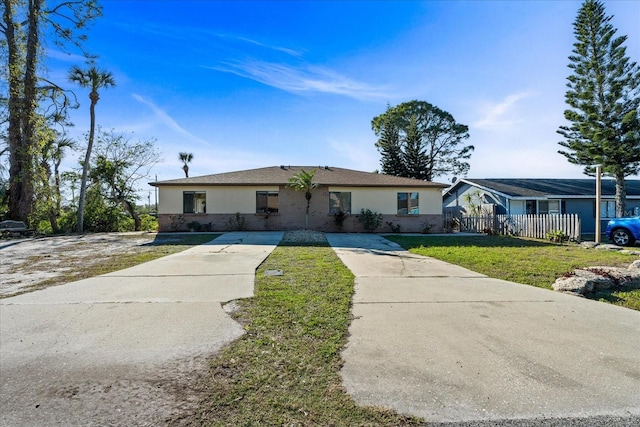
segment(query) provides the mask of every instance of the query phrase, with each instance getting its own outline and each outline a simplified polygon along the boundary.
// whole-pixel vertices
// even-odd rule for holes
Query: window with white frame
[[[397,192],[397,215],[419,215],[419,192]]]
[[[556,215],[560,214],[560,200],[539,200],[538,203],[538,214],[549,214]]]
[[[256,191],[256,213],[278,213],[279,207],[278,191]]]
[[[351,192],[329,192],[329,214],[336,214],[340,212],[346,214],[351,214]]]
[[[183,213],[206,213],[206,192],[200,191],[183,191]]]

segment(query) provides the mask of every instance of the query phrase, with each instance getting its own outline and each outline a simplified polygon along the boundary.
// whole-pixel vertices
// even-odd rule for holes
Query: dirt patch
[[[74,272],[85,267],[101,263],[116,255],[145,252],[152,249],[151,243],[158,242],[157,233],[139,232],[132,233],[108,233],[0,240],[0,256],[3,260],[0,264],[0,297],[10,296],[27,290],[36,288],[50,279],[62,276],[66,276],[73,280]]]
[[[22,374],[25,380],[21,383],[11,382],[5,388],[12,393],[2,399],[3,425],[94,426],[175,426],[190,425],[184,420],[193,419],[202,401],[206,399],[211,382],[210,357],[196,356],[192,358],[174,360],[150,367],[116,366],[64,372],[48,369],[43,371],[31,370]],[[25,405],[21,394],[29,394],[29,405]],[[43,381],[38,378],[55,376],[55,381]]]

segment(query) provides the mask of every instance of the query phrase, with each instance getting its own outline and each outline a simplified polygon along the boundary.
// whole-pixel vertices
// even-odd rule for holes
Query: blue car
[[[622,246],[633,246],[636,240],[640,239],[640,217],[634,217],[630,218],[617,218],[609,221],[605,232],[607,238],[612,241],[615,245]]]

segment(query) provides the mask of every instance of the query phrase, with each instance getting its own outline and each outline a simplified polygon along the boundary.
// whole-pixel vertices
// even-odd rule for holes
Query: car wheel
[[[630,246],[634,244],[635,240],[629,231],[625,229],[617,229],[612,232],[611,238],[613,243],[619,246]]]

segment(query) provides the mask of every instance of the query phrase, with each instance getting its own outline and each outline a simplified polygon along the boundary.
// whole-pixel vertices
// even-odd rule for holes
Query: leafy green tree
[[[61,182],[66,184],[71,192],[71,205],[75,205],[77,200],[76,197],[76,190],[78,189],[79,183],[81,176],[81,174],[73,170],[68,170],[70,171],[65,171],[60,174]],[[74,211],[77,217],[77,210],[74,209]],[[77,228],[74,226],[73,231]],[[75,225],[75,219],[74,222]]]
[[[53,99],[62,93],[61,89],[51,82],[46,81],[39,73],[43,72],[42,59],[46,52],[41,42],[42,36],[54,42],[60,48],[71,45],[79,48],[86,35],[80,33],[92,19],[100,15],[102,9],[95,1],[89,0],[59,1],[31,0],[0,0],[2,15],[0,23],[0,32],[3,37],[0,47],[3,51],[0,56],[6,61],[0,69],[3,73],[2,80],[6,81],[8,94],[6,98],[7,118],[7,136],[9,151],[9,218],[28,221],[33,208],[34,198],[34,185],[37,162],[35,157],[39,151],[37,133],[39,114],[44,115],[44,109],[40,107],[45,93],[50,93],[55,108],[47,109],[51,120],[62,121],[65,116],[63,109],[69,105],[66,96],[60,105]]]
[[[314,180],[315,175],[316,171],[315,169],[307,173],[303,168],[301,171],[290,178],[288,182],[288,186],[298,191],[303,191],[305,194],[306,203],[305,218],[305,228],[308,228],[308,222],[310,205],[310,201],[312,197],[312,190],[318,187],[318,184]]]
[[[388,107],[386,112],[379,116],[374,117],[372,121],[372,129],[380,139],[395,128],[399,129],[401,157],[403,166],[395,168],[396,175],[431,181],[436,177],[449,174],[458,175],[465,175],[468,171],[470,166],[467,162],[475,148],[471,145],[464,145],[465,140],[469,138],[468,126],[456,122],[451,114],[424,101],[413,100],[393,107]],[[383,156],[382,160],[383,172],[385,164],[395,164],[396,159],[386,156],[381,148],[389,146],[386,138],[378,140],[377,145]],[[407,159],[411,159],[412,163],[410,171]]]
[[[109,232],[132,231],[134,230],[133,220],[127,215],[120,205],[107,198],[101,193],[101,189],[97,181],[93,181],[87,188],[86,210],[85,217],[85,230],[93,232]]]
[[[185,177],[187,178],[189,177],[188,172],[189,172],[189,168],[188,164],[193,160],[193,153],[181,152],[179,154],[179,158],[182,163],[183,163],[183,167],[182,168],[185,174]]]
[[[98,133],[95,157],[91,165],[90,176],[97,193],[102,195],[111,206],[120,206],[132,218],[134,225],[134,230],[139,231],[141,227],[141,220],[136,201],[138,200],[137,185],[141,180],[149,177],[150,169],[158,162],[159,154],[155,147],[155,141],[151,140],[143,141],[134,140],[128,136],[111,131]]]
[[[594,175],[596,165],[601,165],[604,173],[614,177],[616,182],[616,216],[624,216],[626,209],[625,177],[637,174],[640,170],[640,67],[626,56],[626,49],[623,45],[627,36],[614,37],[617,30],[611,25],[612,16],[606,16],[603,3],[596,0],[586,0],[579,10],[573,26],[576,39],[568,67],[573,71],[568,80],[565,99],[570,108],[564,111],[564,117],[571,125],[559,127],[558,133],[566,139],[558,143],[566,149],[558,151],[571,163],[584,166],[584,174]]]
[[[80,191],[78,209],[77,232],[82,234],[83,230],[85,201],[87,181],[89,167],[94,138],[96,124],[95,119],[95,107],[99,99],[99,89],[115,86],[115,81],[111,73],[107,71],[101,70],[92,65],[87,69],[82,69],[76,66],[72,67],[68,77],[70,81],[76,83],[83,88],[90,88],[89,98],[90,100],[90,127],[87,146],[80,185]]]

